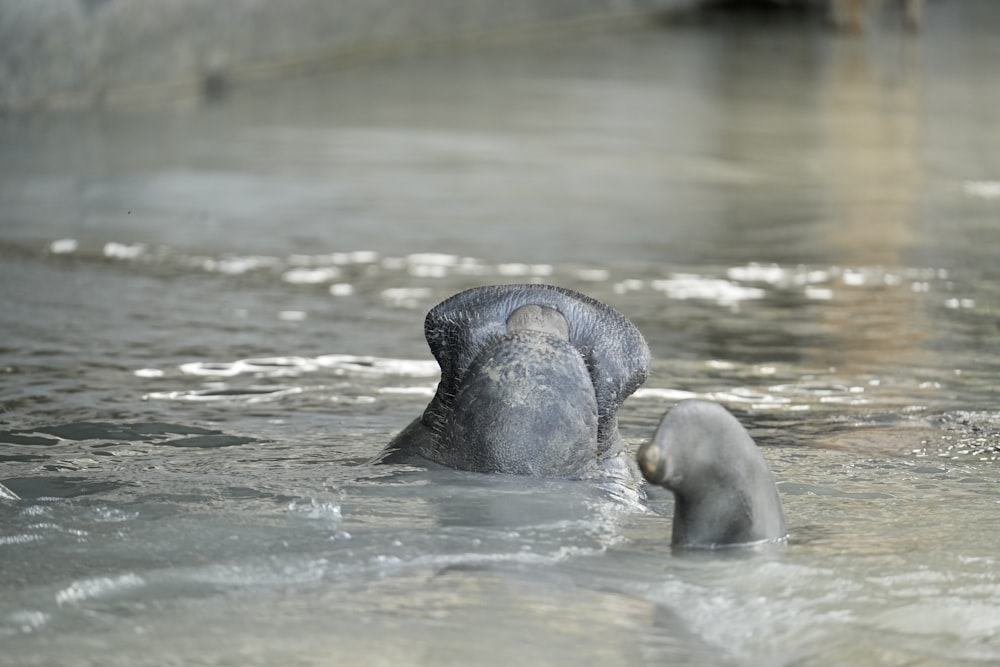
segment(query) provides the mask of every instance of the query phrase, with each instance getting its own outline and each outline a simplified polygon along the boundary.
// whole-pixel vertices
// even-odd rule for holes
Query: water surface
[[[236,91],[220,105],[0,119],[0,402],[0,480],[22,499],[0,499],[0,630],[5,664],[492,664],[973,665],[1000,662],[998,405],[1000,149],[997,136],[996,6],[973,1],[929,4],[925,33],[907,37],[887,9],[865,38],[834,37],[810,17],[729,18],[376,64]],[[749,427],[775,471],[792,534],[787,546],[750,553],[675,556],[668,549],[672,500],[655,489],[643,508],[587,484],[367,464],[431,397],[438,372],[422,338],[423,314],[461,288],[500,282],[548,282],[585,292],[627,314],[645,334],[654,356],[653,376],[620,412],[623,435],[637,448],[673,402],[692,395],[722,401]]]

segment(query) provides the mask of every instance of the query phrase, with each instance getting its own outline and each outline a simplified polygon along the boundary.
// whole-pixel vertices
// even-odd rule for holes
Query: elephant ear
[[[432,352],[441,367],[441,378],[436,397],[446,406],[457,392],[466,371],[488,342],[507,333],[506,322],[513,311],[525,305],[547,306],[561,312],[569,324],[569,340],[585,360],[594,385],[598,405],[600,430],[613,426],[616,412],[626,398],[645,382],[649,372],[650,356],[648,346],[638,329],[622,314],[610,307],[581,293],[550,285],[522,284],[477,287],[458,293],[434,307],[425,318],[425,336]]]

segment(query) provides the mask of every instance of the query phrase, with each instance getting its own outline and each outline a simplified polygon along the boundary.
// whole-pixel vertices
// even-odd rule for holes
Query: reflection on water
[[[445,664],[573,663],[684,664],[980,664],[1000,661],[996,571],[998,415],[1000,277],[996,265],[1000,146],[993,128],[1000,91],[991,81],[999,7],[993,2],[931,3],[919,38],[879,24],[863,38],[836,37],[802,13],[761,22],[711,13],[693,23],[375,65],[235,92],[225,103],[200,109],[0,118],[0,402],[0,628],[6,664]],[[586,484],[368,464],[396,432],[424,409],[439,376],[422,336],[423,315],[436,302],[468,286],[541,281],[576,289],[612,305],[637,323],[655,355],[652,376],[620,411],[622,433],[633,448],[650,436],[666,408],[685,397],[721,400],[746,424],[775,470],[792,533],[788,546],[765,552],[677,556],[668,551],[672,498],[654,488],[645,507]]]

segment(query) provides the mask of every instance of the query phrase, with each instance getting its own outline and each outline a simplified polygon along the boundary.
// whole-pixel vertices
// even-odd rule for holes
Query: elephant
[[[781,541],[787,537],[785,517],[771,470],[753,439],[739,421],[721,405],[707,400],[689,399],[678,403],[666,413],[652,439],[640,447],[636,458],[647,481],[668,488],[675,496],[672,544],[675,548],[711,548]]]
[[[442,371],[435,395],[423,413],[390,442],[378,459],[388,463],[423,459],[466,471],[572,478],[606,478],[636,482],[642,480],[619,434],[617,413],[624,400],[646,381],[650,364],[649,348],[639,330],[620,312],[581,293],[551,285],[525,284],[476,287],[456,294],[431,309],[425,318],[425,338]]]
[[[638,489],[643,480],[669,489],[675,498],[672,544],[676,548],[712,548],[783,541],[788,533],[773,474],[753,440],[736,418],[720,405],[705,400],[683,400],[665,414],[653,438],[638,450],[637,467],[619,434],[617,413],[623,402],[645,382],[650,370],[650,350],[636,326],[615,309],[577,292],[550,285],[525,284],[476,287],[453,295],[430,310],[425,319],[425,337],[442,373],[435,394],[421,416],[404,428],[375,459],[381,463],[431,462],[465,471],[621,482],[626,489]]]

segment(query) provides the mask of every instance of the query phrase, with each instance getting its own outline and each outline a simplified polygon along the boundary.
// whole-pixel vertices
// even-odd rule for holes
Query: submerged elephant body
[[[433,308],[425,319],[425,337],[442,371],[436,394],[421,417],[404,429],[382,453],[383,462],[397,462],[419,457],[461,470],[574,478],[606,477],[635,480],[637,473],[619,435],[616,414],[623,401],[645,381],[649,370],[649,349],[636,327],[617,311],[580,293],[548,285],[505,285],[474,288],[451,297]]]

